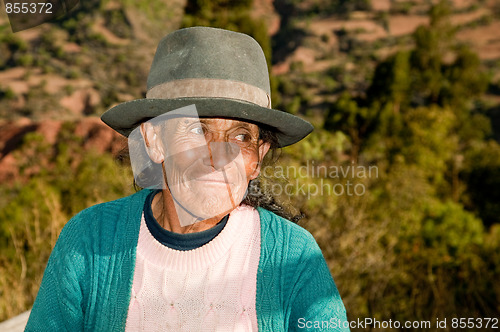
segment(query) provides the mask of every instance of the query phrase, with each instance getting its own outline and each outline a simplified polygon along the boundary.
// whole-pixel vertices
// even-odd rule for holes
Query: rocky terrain
[[[22,140],[23,135],[32,131],[39,131],[52,143],[61,121],[77,121],[89,130],[81,131],[89,142],[103,141],[111,144],[112,132],[99,125],[95,117],[116,103],[143,97],[145,81],[157,40],[166,33],[180,26],[184,1],[155,1],[150,9],[114,1],[92,2],[100,5],[99,10],[81,10],[73,17],[12,34],[7,26],[5,12],[0,17],[1,36],[0,52],[0,179],[11,178],[15,168],[11,153]],[[292,66],[301,68],[304,73],[323,73],[335,66],[341,66],[346,74],[359,75],[359,62],[352,58],[352,49],[344,49],[346,41],[361,48],[375,60],[384,58],[409,44],[407,37],[420,25],[428,24],[427,11],[429,7],[426,1],[405,1],[371,0],[371,10],[350,12],[346,17],[312,8],[315,2],[304,1],[294,9],[297,17],[285,17],[300,34],[288,36],[293,46],[274,43],[272,73],[277,76],[288,76]],[[495,80],[500,80],[500,39],[497,32],[500,28],[500,5],[494,0],[485,1],[455,0],[451,22],[458,29],[457,38],[473,47]],[[253,17],[264,20],[271,36],[276,36],[283,27],[283,18],[287,15],[280,6],[283,1],[255,0],[252,9]],[[334,93],[324,96],[319,89],[310,88],[318,106],[324,98],[336,98]],[[500,96],[497,91],[488,95],[490,103],[500,104]],[[159,7],[163,10],[157,13],[152,10]]]
[[[0,18],[0,181],[15,178],[15,162],[12,153],[21,142],[26,133],[37,131],[46,137],[47,141],[53,143],[61,121],[76,121],[88,146],[95,146],[107,151],[116,151],[114,133],[99,123],[98,116],[115,104],[144,96],[145,82],[157,41],[163,35],[180,26],[185,0],[155,1],[148,7],[139,2],[134,5],[117,1],[90,1],[95,7],[85,7],[69,18],[11,34],[3,11]],[[370,10],[351,12],[347,15],[337,15],[321,9],[320,2],[308,1],[286,6],[287,1],[255,0],[252,6],[252,16],[264,22],[273,41],[273,58],[271,72],[277,77],[292,76],[294,68],[299,68],[301,73],[322,75],[332,68],[342,68],[344,76],[351,75],[353,81],[362,82],[363,66],[373,69],[373,63],[411,44],[408,38],[418,26],[428,24],[428,2],[421,0],[406,1],[372,0]],[[500,39],[497,33],[500,29],[500,6],[496,0],[475,1],[471,0],[454,0],[451,21],[457,29],[457,38],[478,53],[493,82],[500,81]],[[322,100],[336,98],[335,92],[325,93],[323,86],[310,86],[308,92],[321,112]],[[492,105],[500,105],[500,93],[492,88],[486,100]],[[288,34],[288,44],[284,44],[278,37],[287,28],[295,33]],[[353,52],[366,52],[360,59],[353,56]]]

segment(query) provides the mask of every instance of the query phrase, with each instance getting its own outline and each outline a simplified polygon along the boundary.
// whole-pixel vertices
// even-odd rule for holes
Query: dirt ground
[[[458,39],[472,45],[473,49],[478,53],[479,57],[483,60],[489,60],[500,59],[500,21],[497,21],[487,26],[482,26],[472,29],[461,31],[456,35]]]

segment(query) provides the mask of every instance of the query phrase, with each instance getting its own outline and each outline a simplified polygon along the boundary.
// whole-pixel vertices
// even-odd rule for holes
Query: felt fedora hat
[[[118,132],[126,137],[141,123],[163,114],[185,106],[195,104],[199,117],[219,117],[237,119],[254,123],[268,125],[276,130],[280,147],[295,143],[309,134],[314,129],[310,123],[298,117],[283,111],[272,109],[271,104],[269,76],[265,56],[259,44],[251,37],[245,34],[209,27],[193,27],[179,30],[169,34],[160,41],[148,76],[146,98],[122,103],[106,111],[101,117],[104,122]]]

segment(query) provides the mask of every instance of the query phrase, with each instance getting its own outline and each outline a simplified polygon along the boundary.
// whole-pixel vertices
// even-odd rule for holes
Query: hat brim
[[[125,102],[115,106],[104,113],[101,117],[102,121],[121,134],[127,137],[138,125],[150,119],[185,106],[195,104],[199,117],[218,117],[238,119],[254,123],[267,125],[276,129],[279,144],[280,148],[286,146],[296,143],[308,135],[313,130],[313,126],[309,122],[291,114],[281,111],[267,108],[243,101],[221,98],[192,98],[162,99],[141,99]]]

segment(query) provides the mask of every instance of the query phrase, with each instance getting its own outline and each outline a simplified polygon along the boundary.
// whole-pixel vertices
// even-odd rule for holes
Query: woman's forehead
[[[180,117],[182,118],[177,118],[173,122],[178,125],[189,125],[197,123],[210,126],[211,127],[223,129],[228,129],[236,127],[241,127],[246,128],[250,130],[258,130],[258,126],[255,124],[241,120],[235,119],[222,118],[210,117],[197,118],[189,117]]]

